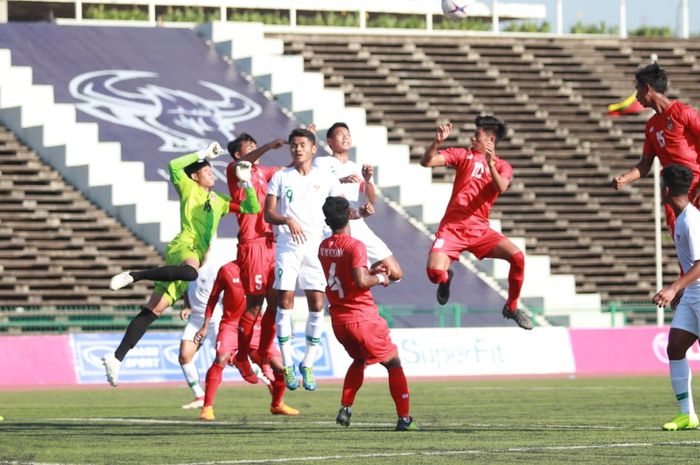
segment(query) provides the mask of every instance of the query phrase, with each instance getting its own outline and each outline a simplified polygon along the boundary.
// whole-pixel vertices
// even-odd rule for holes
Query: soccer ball
[[[468,17],[472,6],[473,1],[461,0],[442,0],[441,4],[443,13],[447,16],[454,19],[460,19]]]

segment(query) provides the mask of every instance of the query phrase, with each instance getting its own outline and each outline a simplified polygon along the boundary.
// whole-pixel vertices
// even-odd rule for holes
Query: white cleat
[[[118,382],[118,378],[121,362],[115,357],[113,353],[108,353],[103,357],[102,361],[106,371],[107,382],[114,387],[117,387]]]
[[[200,398],[195,398],[192,402],[182,405],[182,409],[195,409],[202,408],[204,405],[204,397],[198,397]]]
[[[115,291],[120,289],[134,282],[134,279],[128,271],[126,271],[116,275],[111,278],[109,286],[111,290]]]

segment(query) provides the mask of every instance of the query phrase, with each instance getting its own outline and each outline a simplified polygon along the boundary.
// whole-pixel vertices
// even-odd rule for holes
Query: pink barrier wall
[[[66,335],[47,335],[43,336],[0,336],[0,385],[4,386],[19,385],[46,385],[77,384],[73,360],[73,355],[70,345],[70,337]]]
[[[634,327],[630,328],[610,329],[570,330],[570,336],[576,368],[576,373],[586,375],[667,374],[668,370],[668,362],[666,354],[668,327]],[[688,351],[687,357],[693,370],[697,372],[700,367],[700,352],[697,343]]]

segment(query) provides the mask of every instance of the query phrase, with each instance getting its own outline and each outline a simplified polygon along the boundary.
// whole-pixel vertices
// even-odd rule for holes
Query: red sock
[[[391,395],[395,403],[397,415],[401,417],[407,417],[410,415],[409,400],[409,391],[406,378],[402,367],[401,366],[388,369],[389,387]]]
[[[506,304],[508,310],[512,313],[516,311],[518,301],[522,287],[524,278],[525,258],[522,252],[519,251],[512,255],[509,260],[510,264],[510,268],[508,278],[508,298]]]
[[[354,402],[357,393],[363,384],[364,378],[365,362],[354,361],[353,362],[348,369],[344,381],[341,399],[341,405],[346,406],[352,406]]]
[[[447,270],[441,270],[437,269],[427,268],[426,270],[430,281],[436,284],[440,284],[445,283],[449,280],[449,276]]]
[[[275,338],[276,334],[276,308],[272,308],[268,307],[262,316],[258,352],[261,358],[271,358],[269,354],[271,345]]]
[[[222,381],[222,373],[224,367],[217,364],[218,363],[213,363],[207,372],[206,376],[205,397],[204,402],[204,406],[212,406],[213,404],[216,393]]]
[[[238,323],[238,345],[236,358],[242,360],[248,356],[250,343],[252,339],[254,328],[254,324],[257,318],[246,311],[241,316]]]
[[[283,401],[283,397],[286,390],[286,385],[284,379],[284,375],[282,370],[274,370],[274,380],[272,380],[272,388],[271,392],[272,396],[272,401],[271,405],[274,407],[279,406]]]

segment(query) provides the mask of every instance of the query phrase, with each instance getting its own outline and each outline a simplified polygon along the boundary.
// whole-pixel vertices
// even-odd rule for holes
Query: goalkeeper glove
[[[247,188],[251,186],[250,182],[252,174],[252,164],[247,161],[241,161],[236,164],[235,169],[235,174],[239,182],[239,186],[243,188]]]
[[[204,149],[198,152],[200,159],[205,158],[211,160],[216,158],[225,152],[217,141],[211,143]]]

